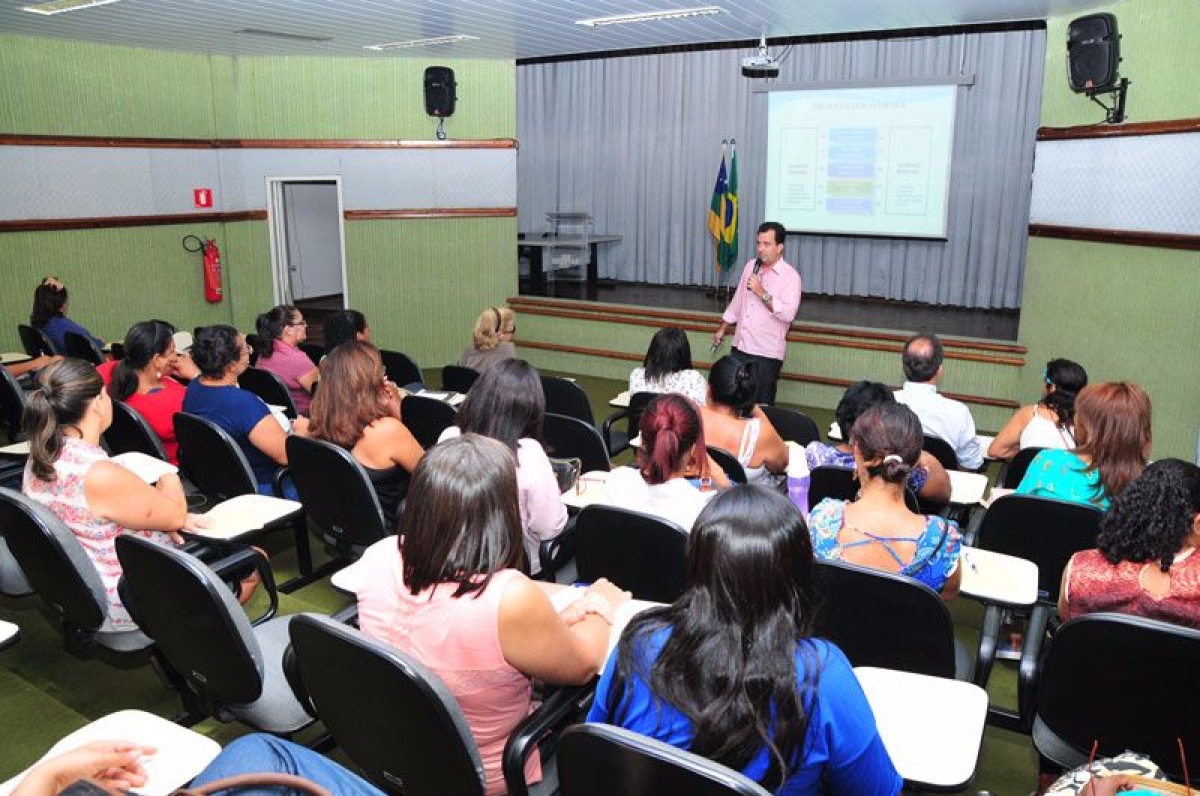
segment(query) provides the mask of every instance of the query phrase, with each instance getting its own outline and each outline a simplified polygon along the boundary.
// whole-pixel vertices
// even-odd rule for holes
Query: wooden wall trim
[[[626,352],[619,352],[522,339],[516,341],[520,348],[550,351],[554,352],[606,358],[641,363],[645,355]],[[781,371],[779,378],[790,381],[836,387],[844,389],[852,384],[854,380]],[[1016,410],[1020,407],[1019,401],[947,392],[942,394],[953,399],[972,404]],[[710,363],[696,362],[693,367],[700,370],[707,370],[711,367]]]
[[[1037,140],[1059,140],[1171,134],[1200,132],[1200,118],[1165,120],[1113,125],[1102,124],[1070,127],[1042,127],[1037,130]]]
[[[0,233],[9,232],[37,232],[150,226],[207,223],[219,223],[266,220],[267,214],[265,210],[216,213],[197,213],[158,215],[47,219],[25,219],[6,221],[0,221]]]
[[[617,306],[594,302],[575,302],[510,296],[508,303],[515,311],[551,317],[618,323],[657,328],[667,321],[688,331],[712,333],[717,327],[716,313],[708,314]],[[798,342],[816,345],[897,353],[908,336],[865,330],[836,328],[795,322],[787,338],[789,342]],[[945,358],[1011,367],[1024,367],[1026,349],[1022,346],[950,339],[944,339]]]
[[[511,138],[452,140],[377,140],[355,139],[204,139],[96,136],[83,136],[0,134],[0,145],[11,146],[143,148],[154,149],[517,149],[517,141]]]
[[[344,219],[349,220],[430,219],[512,217],[517,217],[517,207],[503,207],[501,208],[428,208],[406,209],[354,210],[344,211]]]
[[[1104,243],[1188,250],[1200,250],[1200,235],[1192,235],[1124,230],[1103,229],[1041,224],[1029,224],[1029,237],[1068,239]]]

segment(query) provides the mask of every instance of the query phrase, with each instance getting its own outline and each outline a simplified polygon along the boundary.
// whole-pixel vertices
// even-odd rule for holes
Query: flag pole
[[[726,275],[720,264],[719,256],[720,250],[720,239],[714,236],[713,238],[714,276],[714,281],[712,285],[706,292],[706,297],[715,297],[718,301],[722,299],[722,292],[726,279]],[[721,169],[724,169],[726,151],[729,139],[723,138],[721,142]]]

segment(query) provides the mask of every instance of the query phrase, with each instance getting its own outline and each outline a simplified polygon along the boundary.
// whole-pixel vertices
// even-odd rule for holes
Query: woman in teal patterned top
[[[1076,400],[1075,435],[1078,446],[1074,451],[1044,450],[1035,457],[1015,493],[1052,498],[1095,506],[1107,511],[1112,501],[1146,466],[1151,447],[1151,406],[1149,398],[1141,388],[1131,382],[1113,382],[1086,386]]]

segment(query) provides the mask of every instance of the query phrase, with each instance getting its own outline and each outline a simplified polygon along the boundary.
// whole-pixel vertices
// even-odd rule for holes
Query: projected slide
[[[904,237],[945,237],[948,193],[957,85],[773,91],[769,95],[765,219],[781,221],[790,231]]]

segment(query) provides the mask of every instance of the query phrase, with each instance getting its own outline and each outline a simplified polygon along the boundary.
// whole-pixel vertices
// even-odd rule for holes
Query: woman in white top
[[[701,416],[708,444],[722,449],[735,456],[744,468],[748,482],[773,485],[786,473],[789,456],[787,446],[759,406],[755,403],[757,366],[753,361],[744,362],[733,356],[725,356],[712,365],[709,376],[709,401],[701,410]]]
[[[707,383],[703,375],[692,367],[690,344],[683,330],[676,327],[666,327],[655,333],[646,354],[643,367],[634,369],[630,374],[629,385],[630,395],[640,392],[683,394],[699,405],[705,405],[707,397]]]
[[[456,416],[456,425],[445,430],[438,441],[471,432],[500,441],[516,454],[518,495],[525,548],[532,574],[540,571],[538,549],[541,542],[555,537],[564,529],[568,517],[553,469],[540,441],[545,410],[545,399],[540,377],[536,369],[524,360],[511,359],[498,362],[482,374],[472,387]]]
[[[699,412],[690,400],[678,394],[668,394],[654,398],[647,406],[640,418],[641,447],[637,451],[638,468],[622,467],[610,472],[605,484],[609,501],[615,505],[664,518],[690,531],[697,516],[715,493],[714,488],[726,488],[729,483],[722,470],[707,454]]]
[[[1076,396],[1088,383],[1086,371],[1078,363],[1065,359],[1054,359],[1047,363],[1043,373],[1044,384],[1042,397],[1037,403],[1020,408],[999,432],[986,452],[990,459],[1010,459],[1020,450],[1031,447],[1070,450],[1076,447],[1074,435],[1074,408]]]

